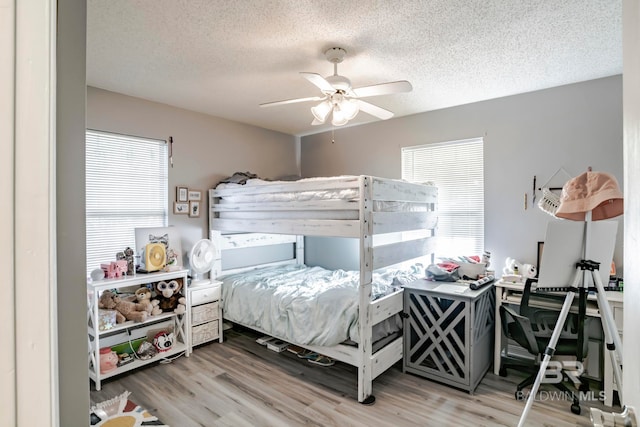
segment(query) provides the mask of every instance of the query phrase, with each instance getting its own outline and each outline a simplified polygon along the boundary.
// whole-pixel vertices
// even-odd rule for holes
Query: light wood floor
[[[107,380],[99,393],[91,383],[91,404],[112,398],[127,390],[131,392],[131,400],[148,409],[170,427],[213,426],[412,426],[516,426],[525,403],[514,399],[515,384],[522,378],[511,372],[505,379],[488,372],[473,395],[417,376],[402,373],[400,363],[378,377],[372,385],[376,401],[372,407],[357,403],[356,369],[340,362],[331,367],[321,367],[309,363],[288,352],[278,354],[255,343],[256,334],[246,330],[226,332],[224,344],[212,343],[197,347],[189,358],[182,357],[168,364],[156,364]],[[535,402],[529,415],[527,426],[591,426],[588,404],[583,403],[581,416],[570,413],[570,400]],[[607,408],[597,403],[592,405],[608,411],[620,412],[620,407]]]

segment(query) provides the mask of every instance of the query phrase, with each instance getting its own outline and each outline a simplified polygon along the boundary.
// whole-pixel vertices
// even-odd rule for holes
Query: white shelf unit
[[[189,357],[191,346],[189,340],[190,321],[189,316],[189,301],[187,297],[187,312],[183,315],[178,315],[174,313],[163,313],[155,316],[151,316],[144,322],[125,321],[107,330],[99,330],[99,300],[101,293],[107,290],[122,290],[130,287],[132,293],[137,287],[162,281],[181,279],[183,283],[182,293],[186,296],[188,291],[187,286],[187,278],[188,270],[183,269],[173,271],[141,274],[97,281],[87,284],[88,351],[89,363],[89,378],[94,381],[97,392],[101,389],[101,382],[106,379],[184,352],[185,356]],[[130,338],[132,331],[144,332],[168,324],[172,325],[175,339],[171,349],[146,360],[136,359],[109,372],[105,373],[100,373],[100,348],[104,346],[113,346],[114,344],[103,345],[107,342],[112,341],[120,335]],[[126,342],[127,338],[122,339]]]
[[[221,343],[222,331],[222,320],[220,303],[222,282],[218,281],[211,281],[189,288],[190,322],[191,326],[189,330],[190,336],[189,340],[192,347],[206,343],[218,339]]]

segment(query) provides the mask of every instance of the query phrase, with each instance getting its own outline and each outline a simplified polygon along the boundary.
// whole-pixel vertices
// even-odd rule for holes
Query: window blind
[[[484,250],[484,183],[483,138],[476,138],[464,140],[438,143],[402,148],[402,179],[413,182],[433,182],[438,188],[438,226],[437,231],[438,243],[436,256],[443,257],[482,255]]]
[[[92,130],[86,130],[86,231],[87,275],[102,264],[116,259],[116,253],[122,251],[127,247],[135,248],[135,227],[160,227],[168,225],[168,185],[167,150],[166,141],[104,132]]]

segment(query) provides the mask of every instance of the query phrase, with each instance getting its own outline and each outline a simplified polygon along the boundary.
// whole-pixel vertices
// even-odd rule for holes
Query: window
[[[117,259],[115,254],[122,251],[127,247],[135,248],[135,227],[160,227],[168,225],[168,185],[167,150],[166,141],[136,137],[91,130],[86,131],[86,217],[87,275],[103,263]]]
[[[436,257],[453,257],[463,255],[482,255],[484,251],[484,197],[483,138],[464,140],[402,148],[402,179],[413,182],[433,182],[438,188],[438,226],[437,230],[438,244]]]

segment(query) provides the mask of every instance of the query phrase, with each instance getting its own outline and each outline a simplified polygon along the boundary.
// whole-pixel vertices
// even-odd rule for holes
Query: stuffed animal
[[[164,331],[161,331],[155,335],[153,339],[153,343],[156,348],[158,352],[162,352],[169,351],[172,347],[174,340],[174,336],[173,332],[169,333]]]
[[[150,289],[146,287],[141,287],[135,291],[136,302],[145,306],[147,313],[153,316],[157,315],[162,313],[162,310],[158,307],[159,301],[154,299],[152,301],[152,294]]]
[[[172,280],[168,282],[162,281],[155,283],[156,298],[159,302],[158,307],[164,312],[174,312],[178,314],[184,314],[186,311],[186,300],[179,291],[182,289],[182,283],[176,280]]]
[[[503,270],[503,275],[519,275],[525,278],[533,278],[537,275],[537,271],[536,267],[531,264],[522,264],[516,260],[510,257],[508,257],[505,262],[505,266]]]
[[[133,302],[124,300],[112,291],[107,290],[101,293],[99,301],[99,308],[116,310],[116,323],[121,323],[127,320],[132,320],[136,322],[143,322],[147,320],[148,313],[144,304],[140,304]]]

